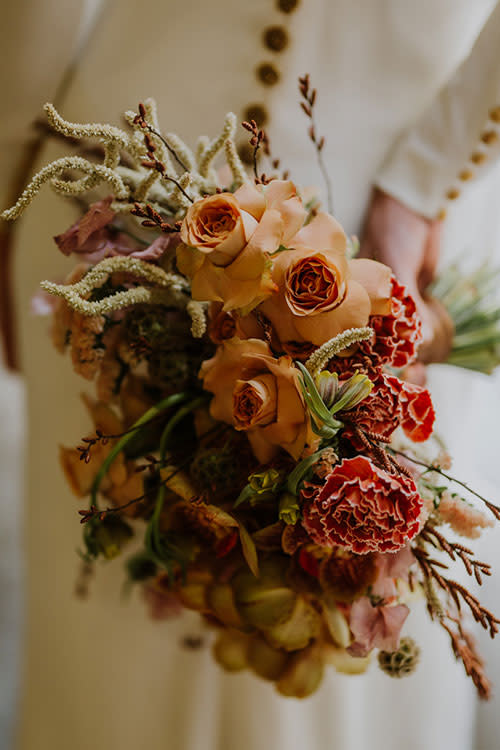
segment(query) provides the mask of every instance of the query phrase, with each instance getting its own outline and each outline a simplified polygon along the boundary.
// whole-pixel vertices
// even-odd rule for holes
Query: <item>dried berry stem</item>
[[[319,167],[325,183],[327,194],[327,204],[329,213],[333,213],[333,194],[330,176],[324,160],[323,150],[325,143],[325,136],[318,137],[316,132],[315,111],[315,106],[317,95],[317,90],[311,87],[309,74],[305,74],[303,77],[299,77],[299,89],[302,99],[300,102],[300,106],[310,121],[310,126],[308,130],[309,137],[315,148]]]

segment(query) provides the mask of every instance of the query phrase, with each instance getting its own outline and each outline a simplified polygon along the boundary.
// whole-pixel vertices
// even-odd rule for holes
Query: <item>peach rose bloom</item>
[[[290,357],[274,358],[268,346],[264,341],[255,339],[242,340],[234,338],[220,345],[214,357],[204,362],[200,372],[204,389],[214,394],[210,408],[213,418],[231,424],[236,429],[246,432],[256,458],[263,463],[270,461],[281,447],[296,460],[300,458],[306,446],[315,443],[315,437],[311,429],[300,386],[299,373]]]
[[[348,328],[367,326],[370,315],[382,315],[390,311],[391,283],[391,272],[388,267],[377,262],[365,259],[348,260],[346,256],[347,240],[344,232],[337,220],[325,213],[320,213],[306,226],[301,229],[289,243],[289,249],[278,253],[273,263],[272,280],[279,290],[261,304],[260,309],[272,325],[281,344],[288,352],[296,351],[297,345],[305,342],[319,346]],[[249,320],[247,325],[242,321],[242,326],[250,331],[252,325]]]
[[[247,182],[234,193],[221,193],[198,200],[190,207],[182,224],[181,233],[182,242],[177,251],[178,269],[192,280],[192,297],[197,300],[222,302],[225,310],[242,308],[248,311],[277,289],[271,278],[269,257],[283,244],[288,243],[304,223],[306,212],[292,182],[276,180],[265,186],[254,186]]]

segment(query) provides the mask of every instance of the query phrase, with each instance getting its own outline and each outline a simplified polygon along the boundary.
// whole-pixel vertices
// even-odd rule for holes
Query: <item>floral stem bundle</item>
[[[411,637],[400,635],[412,605],[424,596],[431,617],[448,632],[452,648],[484,698],[491,690],[466,622],[473,619],[495,636],[500,621],[447,568],[452,562],[479,583],[492,571],[468,547],[447,538],[447,530],[474,539],[500,515],[500,509],[478,494],[479,509],[452,490],[460,487],[447,472],[449,459],[443,452],[428,460],[415,447],[433,436],[434,410],[429,392],[394,375],[415,359],[422,334],[414,300],[386,266],[371,260],[353,258],[348,238],[334,217],[305,202],[295,183],[271,173],[247,175],[235,150],[235,116],[229,114],[217,139],[200,138],[193,151],[176,134],[161,132],[153,100],[126,114],[128,132],[110,125],[68,123],[48,104],[46,110],[52,128],[73,139],[96,139],[102,150],[101,162],[79,154],[58,159],[36,175],[4,219],[16,219],[45,183],[67,197],[92,195],[78,220],[54,240],[61,252],[78,260],[65,283],[43,282],[52,304],[52,338],[57,349],[70,352],[74,370],[95,385],[96,397],[84,397],[94,428],[76,448],[61,448],[61,463],[75,496],[89,500],[79,512],[83,526],[85,577],[90,563],[123,555],[131,538],[142,539],[141,549],[125,561],[128,580],[140,586],[154,617],[169,617],[185,608],[197,611],[213,634],[215,659],[227,670],[251,669],[287,696],[306,697],[316,690],[328,664],[345,673],[363,673],[376,651],[380,668],[392,677],[403,677],[416,669],[420,649]],[[439,293],[458,326],[454,357],[471,355],[469,334],[489,315],[481,306],[483,275],[472,317],[465,308],[456,277],[442,281]],[[316,97],[307,77],[300,82],[304,110],[313,123],[310,135],[322,166],[323,139],[317,137],[312,114]],[[256,152],[266,138],[253,122],[245,124]],[[215,158],[225,155],[225,169],[215,171]]]

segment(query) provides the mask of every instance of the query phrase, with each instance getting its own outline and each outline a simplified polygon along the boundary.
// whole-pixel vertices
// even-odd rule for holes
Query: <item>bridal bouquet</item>
[[[253,122],[245,124],[256,159],[252,180],[245,172],[234,145],[235,117],[229,113],[218,139],[200,138],[194,153],[175,135],[161,133],[154,102],[150,100],[127,114],[128,132],[109,125],[68,123],[48,104],[45,109],[53,129],[74,139],[97,140],[99,147],[57,160],[41,170],[4,218],[16,219],[44,183],[70,198],[108,185],[109,194],[95,193],[76,223],[54,239],[61,252],[77,261],[64,284],[45,281],[42,288],[52,296],[52,339],[59,351],[69,351],[74,369],[96,386],[96,397],[84,396],[94,429],[76,448],[61,448],[60,460],[74,494],[90,501],[80,512],[87,563],[120,555],[135,537],[135,551],[126,561],[128,580],[139,583],[155,617],[171,616],[184,608],[196,610],[214,632],[214,658],[227,670],[251,669],[287,696],[304,697],[316,691],[328,663],[345,674],[364,672],[376,652],[381,670],[400,678],[416,669],[419,645],[400,633],[414,602],[424,595],[430,616],[448,632],[452,647],[484,699],[491,690],[466,622],[471,616],[494,636],[500,623],[465,586],[447,573],[451,562],[478,581],[491,572],[455,534],[475,539],[500,510],[482,497],[485,513],[450,489],[449,458],[437,445],[418,448],[433,433],[434,411],[429,391],[404,380],[402,374],[415,357],[422,333],[414,301],[386,265],[355,257],[355,247],[336,220],[288,179],[276,174],[280,164],[271,160],[269,177],[257,169],[258,150],[270,151],[265,135]],[[301,80],[302,105],[311,122],[310,135],[322,167],[322,142],[314,127],[315,93],[306,78]],[[216,172],[213,162],[222,151],[226,161]]]

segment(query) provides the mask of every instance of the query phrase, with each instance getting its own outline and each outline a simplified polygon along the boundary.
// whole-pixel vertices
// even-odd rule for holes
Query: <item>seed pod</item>
[[[295,651],[306,648],[309,644],[319,633],[321,624],[321,618],[315,608],[301,597],[298,597],[291,615],[285,622],[277,624],[271,628],[265,630],[265,637],[271,645],[277,648],[282,648],[288,651]]]
[[[247,656],[249,643],[249,637],[237,631],[227,630],[223,630],[218,637],[213,646],[213,654],[216,661],[221,667],[230,672],[236,672],[247,668],[248,664]]]
[[[320,649],[314,646],[302,651],[292,657],[286,670],[276,685],[278,692],[283,695],[289,697],[304,698],[314,693],[319,686],[323,677],[324,669],[324,664],[322,654]]]
[[[207,598],[207,590],[212,581],[211,576],[208,572],[204,573],[200,571],[194,571],[189,574],[186,582],[178,588],[178,595],[182,603],[186,608],[206,613],[209,609]]]
[[[210,608],[213,613],[221,623],[230,628],[243,629],[244,623],[235,606],[233,590],[229,584],[218,583],[208,587],[207,594],[207,601]]]
[[[364,657],[353,657],[343,648],[337,648],[329,646],[323,648],[327,660],[336,670],[338,672],[346,674],[361,674],[365,672],[370,664],[371,658],[370,656]]]
[[[323,603],[323,611],[324,619],[331,637],[336,646],[343,648],[347,648],[351,642],[351,635],[349,626],[345,617],[333,601]]]
[[[259,628],[268,628],[287,621],[291,617],[297,597],[296,593],[286,584],[284,577],[283,561],[278,558],[273,558],[266,561],[262,568],[258,579],[250,572],[245,571],[236,575],[232,582],[237,610],[246,623]]]
[[[256,636],[251,640],[248,650],[248,662],[249,666],[256,674],[264,679],[275,681],[281,677],[287,665],[289,657],[287,653],[282,650],[274,648],[266,642],[263,638]]]
[[[378,655],[378,662],[381,669],[387,674],[392,677],[401,678],[411,674],[416,670],[420,659],[420,649],[412,637],[403,637],[400,642],[399,648],[395,652],[380,651]]]

